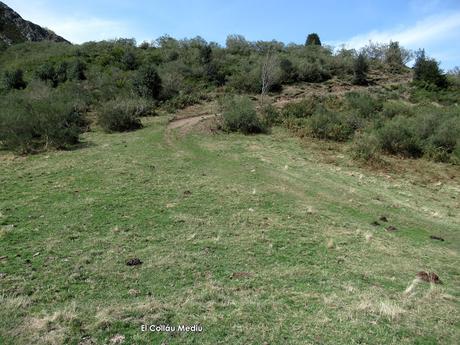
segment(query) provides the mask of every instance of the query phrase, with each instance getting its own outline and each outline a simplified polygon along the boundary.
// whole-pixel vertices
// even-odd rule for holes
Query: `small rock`
[[[140,295],[140,291],[137,289],[130,289],[128,292],[129,295],[134,296],[138,296]]]
[[[118,334],[116,335],[110,339],[110,343],[113,344],[120,344],[124,343],[125,339],[125,336]]]
[[[395,226],[390,226],[386,228],[386,231],[390,232],[394,232],[398,230]]]
[[[8,275],[6,273],[2,272],[0,272],[0,279],[5,277]]]
[[[130,266],[134,266],[141,265],[143,262],[138,258],[131,258],[133,259],[129,259],[126,263],[126,265]]]
[[[438,275],[433,272],[429,272],[419,271],[416,276],[421,280],[426,282],[438,284],[442,284],[442,281],[440,280]]]
[[[371,225],[376,226],[380,226],[380,223],[376,221],[373,221],[371,224]]]
[[[430,238],[430,239],[434,240],[443,241],[445,240],[441,237],[433,235],[431,235]]]
[[[382,216],[378,219],[383,222],[388,222],[388,220],[386,216]]]
[[[3,260],[7,259],[9,257],[7,256],[0,256],[0,261]]]
[[[193,193],[191,191],[187,190],[183,192],[183,195],[185,196],[189,196]]]

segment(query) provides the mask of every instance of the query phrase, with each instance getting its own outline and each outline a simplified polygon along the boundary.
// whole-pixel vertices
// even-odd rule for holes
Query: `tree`
[[[416,52],[416,60],[414,66],[414,82],[421,84],[425,83],[434,85],[440,88],[445,88],[448,86],[447,77],[439,67],[439,63],[435,59],[427,58],[423,49]]]
[[[318,34],[316,33],[310,33],[307,38],[306,41],[305,45],[308,46],[316,45],[318,46],[322,46],[321,41]]]
[[[261,78],[261,93],[263,97],[269,92],[271,87],[274,85],[278,78],[278,63],[277,59],[275,55],[272,51],[268,51],[262,63]]]
[[[23,79],[23,71],[20,69],[14,69],[16,70],[9,71],[5,71],[4,74],[4,85],[7,90],[16,89],[24,89],[27,85],[25,81]]]
[[[154,99],[158,99],[162,88],[162,84],[160,76],[158,74],[154,65],[147,65],[138,71],[137,75],[133,82],[134,88],[139,95],[143,97]]]
[[[130,50],[126,50],[121,59],[121,64],[122,62],[123,69],[128,70],[133,70],[137,69],[138,65],[139,65],[135,54]]]
[[[385,55],[385,61],[388,66],[389,70],[392,72],[398,73],[401,72],[402,68],[403,68],[404,64],[402,53],[398,42],[394,42],[390,41],[388,48]]]
[[[368,63],[364,54],[365,53],[360,53],[355,61],[354,66],[354,84],[359,85],[366,85],[368,84],[367,75],[369,68]]]

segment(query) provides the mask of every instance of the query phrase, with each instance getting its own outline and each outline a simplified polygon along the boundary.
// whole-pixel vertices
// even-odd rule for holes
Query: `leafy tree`
[[[321,41],[318,34],[316,33],[312,33],[307,36],[306,43],[305,45],[308,46],[316,45],[321,46]]]
[[[386,52],[385,57],[385,61],[388,66],[389,70],[396,73],[401,72],[402,68],[404,67],[404,63],[401,49],[398,42],[390,42],[390,43]]]
[[[162,83],[160,78],[154,65],[147,65],[138,71],[133,83],[134,88],[139,95],[143,97],[154,99],[158,99],[162,88]]]
[[[365,55],[361,52],[356,59],[354,65],[354,83],[357,85],[366,85],[368,84],[367,75],[369,67]]]
[[[431,84],[436,86],[440,88],[446,88],[448,85],[447,78],[439,67],[439,63],[434,59],[426,57],[424,50],[419,50],[416,54],[416,60],[414,66],[414,81],[420,85],[424,84]]]
[[[124,70],[134,70],[138,68],[139,64],[137,60],[136,55],[130,50],[126,50],[121,59],[121,62]]]
[[[4,74],[4,85],[7,90],[16,89],[24,89],[27,85],[25,81],[23,79],[23,71],[20,69],[14,69],[16,70],[9,71],[5,71]]]

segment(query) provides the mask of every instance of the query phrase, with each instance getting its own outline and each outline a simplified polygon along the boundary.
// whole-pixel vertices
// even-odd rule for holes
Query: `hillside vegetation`
[[[317,34],[310,34],[305,45],[247,41],[241,36],[229,36],[225,47],[199,39],[178,40],[165,36],[152,43],[119,40],[72,45],[51,42],[21,43],[1,51],[0,142],[0,344],[335,344],[456,344],[460,336],[459,322],[460,130],[460,82],[458,69],[445,74],[424,51],[410,52],[393,42],[387,45],[371,44],[358,51],[325,47]],[[141,332],[141,325],[201,325],[201,333]],[[415,68],[405,66],[413,57]]]

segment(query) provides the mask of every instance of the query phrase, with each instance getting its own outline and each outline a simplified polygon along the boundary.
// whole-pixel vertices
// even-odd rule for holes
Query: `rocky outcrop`
[[[69,42],[60,36],[49,30],[31,22],[25,20],[17,13],[1,1],[0,4],[0,43],[2,42],[7,45],[28,41],[42,41],[47,40],[57,42]]]

